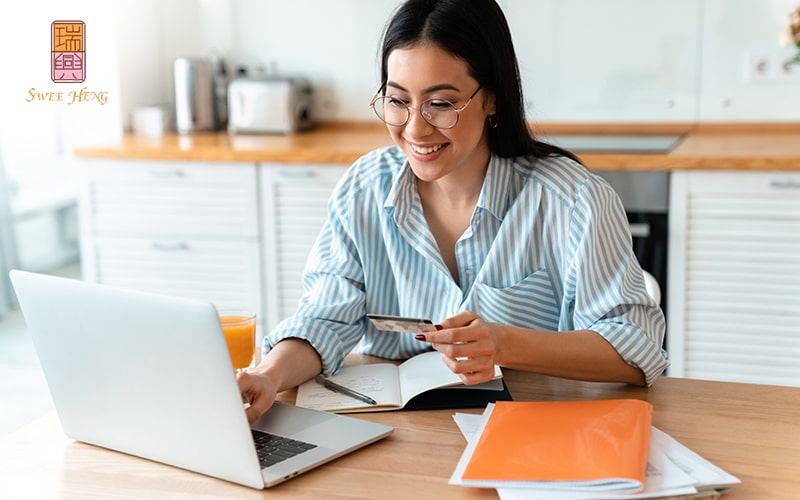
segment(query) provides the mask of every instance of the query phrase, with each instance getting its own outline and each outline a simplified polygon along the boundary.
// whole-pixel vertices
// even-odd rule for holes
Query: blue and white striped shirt
[[[307,339],[320,354],[325,374],[337,373],[346,355],[353,350],[390,359],[405,359],[430,348],[430,344],[413,339],[413,334],[390,334],[377,331],[364,316],[369,313],[431,318],[436,323],[460,311],[471,310],[487,321],[533,329],[564,331],[586,329],[598,332],[631,364],[643,370],[649,386],[668,366],[666,352],[661,349],[666,327],[662,311],[646,292],[641,271],[632,249],[626,214],[617,195],[602,178],[593,174],[579,164],[565,157],[507,159],[493,156],[469,227],[455,244],[459,283],[452,278],[425,220],[414,176],[401,150],[393,146],[371,152],[355,162],[338,183],[329,202],[329,214],[307,262],[303,277],[304,293],[295,315],[278,324],[264,339],[265,354],[276,342],[289,337]]]

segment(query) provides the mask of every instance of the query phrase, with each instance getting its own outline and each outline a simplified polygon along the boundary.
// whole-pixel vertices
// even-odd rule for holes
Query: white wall
[[[778,43],[780,35],[788,25],[788,13],[791,8],[800,6],[799,0],[702,0],[702,11],[700,97],[698,115],[702,121],[800,121],[800,83],[779,83],[773,82],[753,83],[745,81],[746,54],[774,54],[781,59],[797,52],[793,47],[780,47]],[[800,65],[794,71],[800,75]]]
[[[592,0],[506,0],[504,10],[511,26],[521,70],[529,114],[539,121],[619,122],[686,122],[695,120],[698,52],[698,16],[700,0],[643,1],[639,0],[611,0],[599,2]]]
[[[745,66],[748,53],[791,55],[793,50],[779,46],[779,39],[788,21],[788,11],[799,3],[795,0],[500,0],[512,29],[518,51],[530,116],[540,121],[633,122],[800,121],[800,83],[754,83],[745,78]],[[317,88],[315,113],[319,119],[348,120],[373,119],[366,104],[376,87],[378,42],[385,23],[399,0],[241,0],[228,2],[235,27],[227,57],[287,74],[302,74],[311,78]]]

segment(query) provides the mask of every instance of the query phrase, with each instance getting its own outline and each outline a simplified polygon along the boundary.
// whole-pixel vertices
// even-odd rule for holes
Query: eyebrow
[[[459,91],[459,89],[453,85],[444,83],[443,84],[439,84],[428,87],[422,90],[425,94],[441,90],[452,90]],[[402,86],[395,82],[391,81],[387,81],[387,87],[391,86],[401,91],[408,92],[408,90]]]

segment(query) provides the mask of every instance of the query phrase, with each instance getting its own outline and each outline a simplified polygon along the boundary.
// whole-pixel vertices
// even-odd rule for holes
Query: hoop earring
[[[496,114],[494,114],[488,116],[488,122],[491,128],[496,129],[498,126],[498,118]]]

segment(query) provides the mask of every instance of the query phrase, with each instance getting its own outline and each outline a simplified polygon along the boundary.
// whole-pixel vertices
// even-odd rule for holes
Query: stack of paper
[[[488,405],[483,415],[458,414],[454,417],[468,444],[450,480],[451,484],[496,488],[501,499],[620,499],[651,498],[691,494],[707,490],[722,490],[740,482],[738,478],[713,465],[672,438],[649,424],[649,418],[645,417],[649,434],[643,438],[633,427],[640,428],[642,422],[630,424],[631,414],[648,415],[647,408],[627,406],[626,400],[619,400],[619,406],[598,402],[499,403]],[[604,447],[606,456],[602,457],[587,449],[582,460],[583,464],[576,468],[565,464],[575,463],[562,434],[559,438],[558,423],[547,419],[567,409],[574,414],[577,407],[579,420],[560,421],[562,429],[584,425],[592,412],[600,412],[602,422],[595,422],[593,431],[576,431],[572,446]],[[614,461],[631,453],[637,446],[629,447],[633,441],[645,442],[645,466],[641,476],[636,476],[636,465],[633,473],[613,472]],[[516,440],[503,443],[496,432],[497,424],[509,425],[514,420],[508,420],[509,408],[517,412],[514,418],[521,419],[508,432],[516,432]],[[626,450],[612,443],[615,438],[608,433],[627,426],[630,431]],[[591,464],[589,457],[593,457],[600,475],[589,481]],[[552,442],[538,446],[532,441],[544,435]],[[568,473],[558,472],[559,462]],[[576,479],[581,472],[587,477]],[[561,446],[552,445],[556,441],[561,441]],[[492,418],[499,406],[501,411]],[[575,403],[587,404],[575,407]]]

